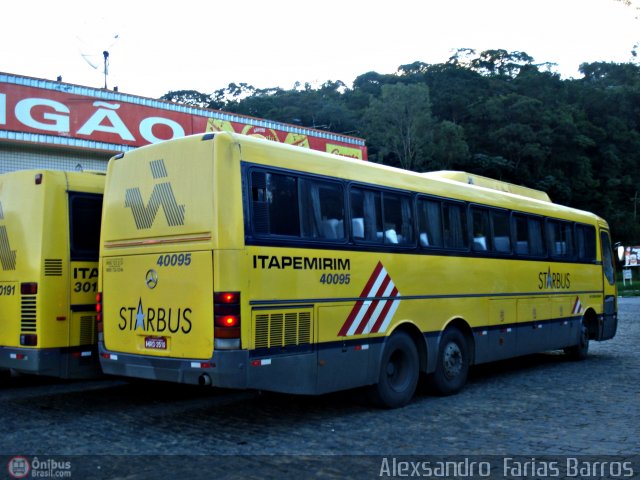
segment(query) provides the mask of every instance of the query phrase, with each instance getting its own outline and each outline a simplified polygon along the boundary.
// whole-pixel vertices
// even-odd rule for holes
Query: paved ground
[[[609,342],[591,342],[589,359],[580,363],[567,360],[562,353],[545,353],[473,368],[467,387],[457,396],[441,398],[421,394],[409,406],[396,410],[379,410],[369,407],[357,391],[312,397],[195,388],[155,382],[128,382],[118,379],[74,382],[23,376],[3,379],[0,385],[0,461],[6,463],[20,454],[33,465],[55,472],[71,471],[72,478],[317,478],[370,478],[403,472],[424,475],[439,461],[459,461],[457,468],[476,468],[476,478],[483,478],[491,463],[490,478],[520,477],[537,478],[555,477],[553,467],[560,467],[560,478],[585,478],[587,473],[598,473],[594,477],[627,478],[632,465],[634,478],[640,477],[640,351],[640,298],[625,298],[620,300],[620,322],[617,336]],[[564,465],[574,457],[585,463]],[[21,467],[19,458],[9,467]],[[595,461],[610,463],[593,467]],[[0,466],[0,478],[7,472]],[[514,461],[504,458],[519,455]]]

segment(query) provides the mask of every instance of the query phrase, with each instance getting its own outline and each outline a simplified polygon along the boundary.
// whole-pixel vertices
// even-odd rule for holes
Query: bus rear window
[[[102,205],[102,196],[98,195],[70,192],[69,195],[69,207],[71,255],[71,260],[90,260],[94,261],[98,259]]]

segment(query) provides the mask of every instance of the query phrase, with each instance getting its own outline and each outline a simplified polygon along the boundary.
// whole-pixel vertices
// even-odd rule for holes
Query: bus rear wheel
[[[430,378],[430,385],[437,394],[442,395],[450,395],[456,393],[461,390],[466,382],[470,364],[469,355],[469,350],[466,338],[457,328],[447,328],[443,334],[439,346],[436,368]]]
[[[419,375],[419,360],[417,347],[411,337],[405,332],[400,331],[393,334],[387,341],[383,352],[379,375],[377,384],[372,386],[371,396],[374,403],[380,407],[389,408],[397,408],[405,405],[410,402],[415,392]]]

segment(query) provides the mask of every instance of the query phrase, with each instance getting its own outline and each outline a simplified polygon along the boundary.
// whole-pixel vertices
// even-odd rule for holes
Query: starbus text
[[[192,329],[191,315],[192,311],[191,308],[179,308],[175,309],[171,307],[167,308],[148,308],[144,310],[139,307],[122,307],[119,312],[120,316],[118,327],[121,331],[127,330],[134,331],[140,329],[146,332],[154,332],[161,333],[167,331],[174,333],[181,331],[187,335]]]

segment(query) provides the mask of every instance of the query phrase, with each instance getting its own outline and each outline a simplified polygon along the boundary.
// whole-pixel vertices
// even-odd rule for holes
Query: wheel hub
[[[443,361],[444,372],[446,377],[450,379],[456,377],[461,373],[463,365],[462,364],[462,353],[459,347],[456,343],[451,342],[446,345],[444,350]]]

